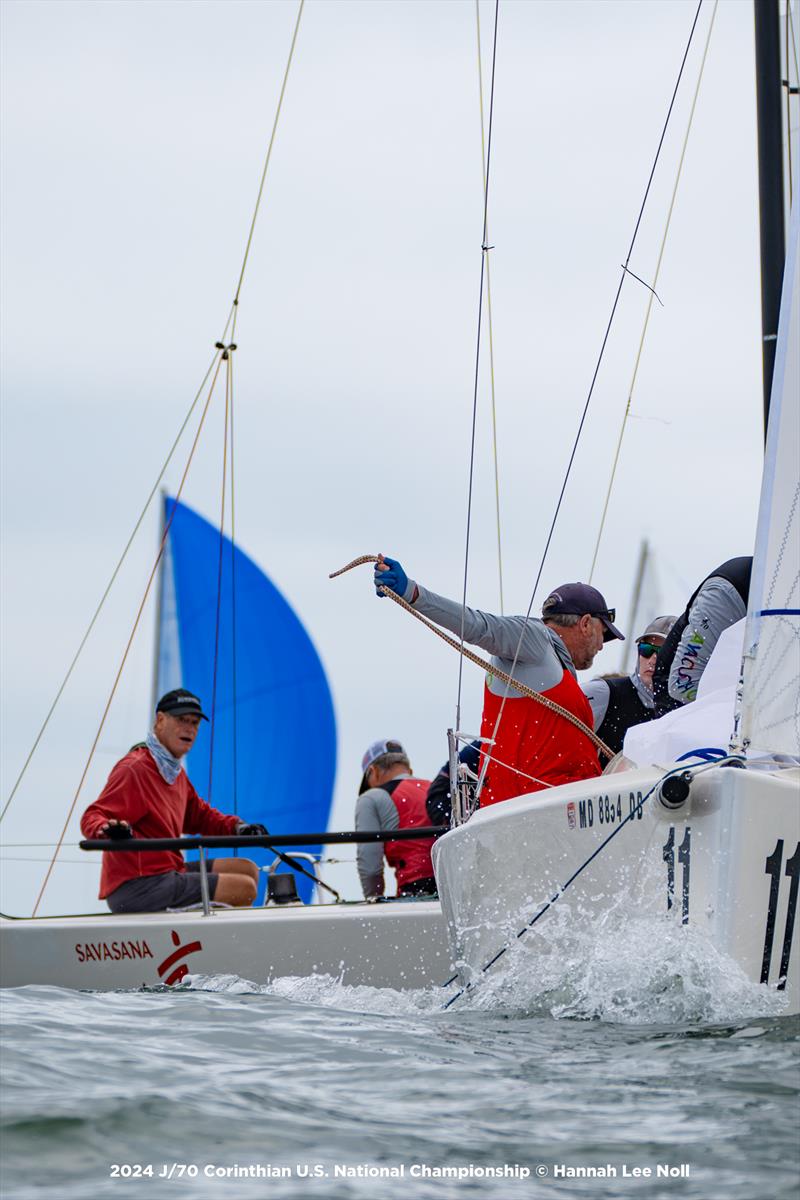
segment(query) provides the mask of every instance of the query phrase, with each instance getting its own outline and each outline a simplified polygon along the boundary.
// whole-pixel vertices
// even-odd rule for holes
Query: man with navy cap
[[[594,729],[592,709],[577,680],[576,672],[590,667],[606,641],[624,638],[614,624],[615,614],[598,590],[584,583],[568,583],[551,592],[543,603],[541,620],[520,616],[504,617],[468,608],[433,593],[408,578],[398,561],[380,555],[374,573],[375,588],[388,587],[428,618],[460,637],[462,628],[465,640],[493,654],[492,664],[572,713],[590,730]],[[601,769],[596,748],[586,733],[565,718],[489,674],[486,679],[481,734],[490,760],[480,801],[482,806],[541,789],[598,775]]]
[[[405,749],[398,740],[384,739],[370,744],[362,759],[362,775],[355,815],[355,830],[400,830],[430,825],[426,805],[429,781],[415,778]],[[388,839],[383,842],[359,843],[357,847],[357,865],[365,899],[376,899],[384,895],[384,858],[395,871],[398,897],[436,896],[436,886],[431,858],[432,838]]]
[[[167,692],[157,704],[154,724],[145,741],[135,746],[115,765],[99,798],[82,814],[81,829],[85,838],[177,838],[187,834],[226,835],[267,835],[264,825],[249,825],[235,816],[223,814],[201,800],[189,780],[182,760],[193,746],[201,720],[207,720],[198,697],[182,688]],[[183,907],[199,902],[202,896],[198,863],[186,863],[178,851],[155,851],[151,853],[103,853],[99,896],[113,912],[150,912]],[[258,867],[250,859],[221,857],[210,862],[208,880],[211,899],[233,906],[251,906],[257,895]]]

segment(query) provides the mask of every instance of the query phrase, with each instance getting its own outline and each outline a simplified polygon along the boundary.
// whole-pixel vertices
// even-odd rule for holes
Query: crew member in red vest
[[[399,562],[380,555],[374,574],[376,589],[382,585],[394,591],[428,618],[459,636],[492,654],[492,665],[571,712],[589,729],[593,730],[593,711],[577,680],[576,670],[588,669],[606,641],[624,638],[614,624],[615,614],[598,590],[584,583],[568,583],[551,592],[544,602],[541,620],[519,616],[504,617],[467,608],[433,593],[407,577]],[[601,771],[596,747],[585,732],[566,719],[489,674],[486,678],[481,737],[494,740],[480,802],[482,807],[518,795],[598,775]]]
[[[413,777],[410,761],[401,743],[395,740],[381,740],[372,744],[362,757],[362,778],[356,807],[355,830],[395,830],[430,826],[425,802],[430,782]],[[357,865],[365,899],[379,898],[384,894],[384,858],[395,871],[398,897],[421,896],[436,896],[436,885],[431,858],[432,837],[357,844]]]

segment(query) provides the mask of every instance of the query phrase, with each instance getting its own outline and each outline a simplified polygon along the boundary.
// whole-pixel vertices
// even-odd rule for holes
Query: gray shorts
[[[174,871],[158,875],[141,877],[126,881],[105,898],[112,913],[164,912],[169,908],[177,908],[201,902],[202,898],[198,861],[187,862],[185,872]],[[214,872],[208,872],[209,898],[214,898],[219,876]]]

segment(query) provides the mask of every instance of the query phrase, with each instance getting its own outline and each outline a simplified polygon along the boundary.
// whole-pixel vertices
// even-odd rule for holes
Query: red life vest
[[[597,749],[587,736],[563,717],[528,697],[511,697],[507,699],[498,731],[494,734],[495,723],[504,697],[492,693],[487,686],[485,692],[481,736],[496,739],[494,746],[489,747],[491,757],[480,802],[482,807],[519,795],[602,774]],[[572,673],[565,667],[560,683],[541,693],[571,712],[592,730],[593,716],[590,704]],[[527,775],[542,782],[533,782]]]
[[[431,838],[389,840],[384,843],[384,853],[387,861],[396,873],[398,891],[405,885],[421,879],[433,878],[434,874],[431,856],[431,848],[435,839]],[[398,813],[400,829],[430,826],[426,805],[426,798],[430,782],[411,777],[389,782],[384,788],[390,795]]]

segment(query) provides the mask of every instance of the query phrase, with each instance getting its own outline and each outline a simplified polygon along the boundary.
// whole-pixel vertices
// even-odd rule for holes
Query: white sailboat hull
[[[526,951],[552,953],[554,944],[547,939],[547,926],[560,902],[569,906],[570,918],[591,932],[611,909],[688,924],[703,935],[717,951],[733,960],[750,980],[780,990],[786,998],[786,1013],[800,1010],[800,922],[795,920],[800,866],[800,770],[768,771],[723,767],[704,771],[695,776],[687,802],[677,811],[669,811],[654,794],[629,820],[520,940],[518,934],[604,842],[665,772],[654,767],[619,773],[512,799],[479,811],[467,823],[445,835],[434,847],[434,863],[455,962],[463,986],[503,970],[505,954],[486,969],[504,947],[524,942]]]
[[[445,925],[439,903],[428,899],[371,904],[363,903],[215,910],[208,917],[199,912],[79,916],[33,919],[0,918],[0,986],[49,985],[88,990],[123,990],[179,983],[187,975],[233,974],[260,984],[285,976],[332,975],[346,984],[411,989],[440,984],[452,973]]]

